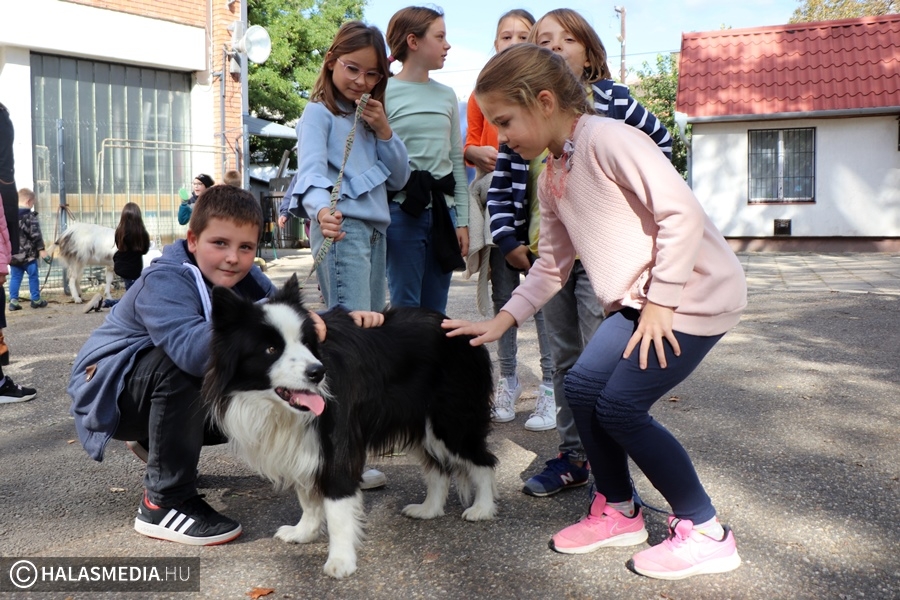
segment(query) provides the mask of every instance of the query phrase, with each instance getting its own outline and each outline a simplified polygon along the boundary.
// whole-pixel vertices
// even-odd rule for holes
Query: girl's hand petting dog
[[[486,321],[475,322],[460,320],[446,319],[442,321],[441,327],[447,331],[447,337],[455,337],[461,335],[473,336],[469,343],[473,346],[479,346],[486,343],[498,340],[504,332],[516,324],[515,318],[508,312],[501,310],[494,318]]]
[[[367,311],[350,311],[349,314],[356,325],[365,328],[380,327],[384,322],[384,316],[381,312]],[[310,317],[313,321],[319,342],[324,342],[327,334],[327,328],[325,323],[321,316],[314,312],[310,312]]]

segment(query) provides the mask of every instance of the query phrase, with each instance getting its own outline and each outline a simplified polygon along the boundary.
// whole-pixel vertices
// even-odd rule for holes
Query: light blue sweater
[[[396,133],[388,140],[378,140],[375,134],[360,120],[344,172],[337,209],[346,217],[369,222],[381,233],[385,233],[390,221],[386,190],[400,190],[405,185],[410,173],[409,161],[406,148]],[[343,159],[345,144],[354,122],[354,115],[341,116],[332,114],[324,104],[312,101],[306,107],[297,125],[298,175],[290,196],[301,196],[303,206],[311,219],[315,219],[320,210],[330,206],[331,189],[337,179]],[[291,208],[296,207],[296,200],[292,199]]]

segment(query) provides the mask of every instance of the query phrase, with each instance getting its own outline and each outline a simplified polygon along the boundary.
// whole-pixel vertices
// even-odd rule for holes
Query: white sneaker
[[[360,489],[365,490],[373,489],[383,487],[386,483],[386,477],[384,473],[374,468],[367,468],[362,475],[360,485]]]
[[[493,421],[499,423],[509,422],[515,419],[515,403],[521,395],[522,391],[521,385],[516,379],[516,387],[511,389],[510,384],[510,379],[501,376],[498,381],[493,403],[492,416]]]
[[[554,388],[541,384],[539,389],[534,412],[529,417],[524,426],[528,431],[547,431],[556,428],[556,421],[557,407],[555,401]]]

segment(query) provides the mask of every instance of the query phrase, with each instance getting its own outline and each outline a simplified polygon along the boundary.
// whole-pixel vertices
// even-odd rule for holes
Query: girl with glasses
[[[327,308],[342,305],[349,310],[382,310],[386,304],[385,235],[391,219],[388,207],[387,192],[402,188],[410,173],[405,145],[389,126],[384,107],[386,76],[389,70],[384,37],[376,27],[352,20],[341,27],[329,49],[307,105],[297,126],[298,175],[291,193],[295,209],[298,195],[311,221],[310,238],[312,254],[316,256],[327,237],[335,240],[317,269],[318,282]],[[344,169],[339,198],[333,211],[331,207],[331,192],[342,166],[348,137],[355,126],[355,136]],[[371,94],[357,122],[355,112],[363,94]]]

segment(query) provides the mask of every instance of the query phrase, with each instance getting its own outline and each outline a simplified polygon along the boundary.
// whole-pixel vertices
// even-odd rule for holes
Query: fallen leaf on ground
[[[262,597],[272,594],[275,590],[272,588],[263,588],[257,587],[246,594],[253,600],[257,600]]]

